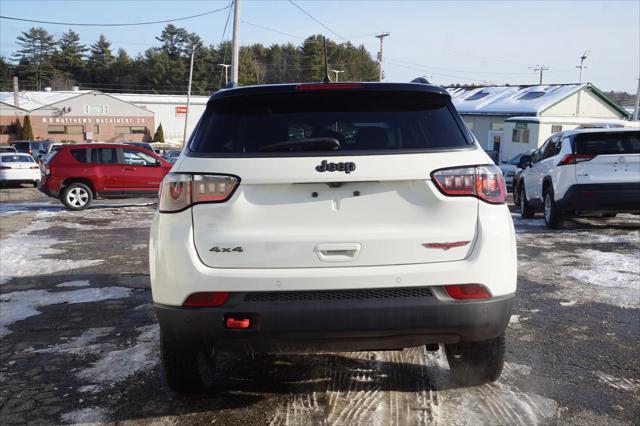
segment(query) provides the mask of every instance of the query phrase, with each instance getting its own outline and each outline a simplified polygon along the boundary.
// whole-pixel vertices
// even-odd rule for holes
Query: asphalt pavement
[[[514,313],[507,331],[507,365],[497,383],[461,389],[449,380],[448,364],[441,350],[431,353],[420,347],[401,351],[315,354],[221,354],[215,387],[202,395],[180,396],[167,389],[159,361],[159,335],[152,309],[147,260],[148,230],[156,206],[145,199],[97,203],[85,212],[66,212],[56,200],[40,199],[30,202],[0,202],[0,424],[112,423],[149,424],[265,424],[282,425],[370,424],[391,425],[638,424],[640,408],[640,216],[621,215],[613,219],[581,219],[568,222],[565,229],[553,231],[545,227],[542,218],[522,220],[513,212],[519,251],[519,285]]]

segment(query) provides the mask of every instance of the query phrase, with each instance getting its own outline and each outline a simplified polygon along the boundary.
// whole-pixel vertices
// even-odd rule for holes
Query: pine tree
[[[58,50],[53,56],[53,62],[56,68],[63,72],[67,73],[71,78],[79,76],[82,71],[84,64],[84,58],[87,51],[88,50],[86,46],[80,43],[80,36],[71,29],[67,32],[62,34],[57,42]]]
[[[31,123],[30,116],[26,115],[24,119],[23,127],[20,135],[20,139],[25,140],[34,140],[34,137]]]
[[[162,129],[162,124],[160,123],[155,133],[153,138],[153,142],[158,142],[163,143],[165,142],[163,128]]]
[[[52,36],[43,28],[39,27],[37,28],[32,28],[27,32],[23,32],[17,38],[17,44],[21,47],[12,55],[12,59],[19,62],[19,67],[23,78],[27,78],[35,81],[36,89],[41,90],[43,84],[51,74],[53,70],[51,62],[51,57],[55,51],[55,42]]]
[[[91,45],[88,63],[89,67],[89,75],[95,76],[95,82],[102,83],[110,80],[110,75],[111,67],[114,61],[114,57],[110,47],[111,44],[104,35],[100,35],[98,41],[92,45]]]

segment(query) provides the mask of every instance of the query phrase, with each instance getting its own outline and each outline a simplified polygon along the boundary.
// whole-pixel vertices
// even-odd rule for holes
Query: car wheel
[[[473,342],[463,342],[456,344],[445,345],[445,350],[453,381],[460,385],[469,386],[479,385],[492,382],[498,379],[502,371],[504,365],[505,347],[505,337],[503,333],[497,338],[485,341]]]
[[[82,183],[73,183],[66,187],[65,187],[60,196],[61,201],[67,209],[77,211],[84,210],[91,204],[92,198],[92,191],[88,186]]]
[[[215,353],[213,349],[208,347],[204,344],[186,344],[184,341],[178,340],[161,332],[161,354],[163,366],[168,385],[173,391],[181,393],[193,393],[205,390],[211,387],[214,381],[215,367]]]
[[[555,203],[553,195],[553,191],[549,188],[547,188],[544,193],[544,219],[546,224],[548,228],[554,229],[558,228],[562,223],[563,219],[563,215],[558,209]]]
[[[526,219],[527,218],[533,218],[535,215],[535,209],[531,206],[527,200],[526,195],[525,189],[526,188],[522,187],[519,192],[519,196],[521,217]]]
[[[34,181],[33,183],[33,187],[36,188],[39,186],[39,181]]]

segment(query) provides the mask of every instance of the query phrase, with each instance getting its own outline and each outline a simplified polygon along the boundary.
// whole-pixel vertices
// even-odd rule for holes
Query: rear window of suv
[[[313,152],[332,153],[337,155],[416,152],[469,146],[463,127],[448,98],[424,92],[351,92],[327,91],[323,92],[243,95],[215,100],[209,104],[190,142],[189,150],[197,154],[208,154],[216,156],[236,156],[255,155],[287,156],[293,153],[270,149],[276,144],[322,138],[338,140],[339,147],[326,147],[294,153],[298,155],[313,155]]]
[[[577,134],[573,140],[574,152],[578,154],[614,155],[617,154],[640,154],[640,131],[629,131],[627,132],[604,132]]]

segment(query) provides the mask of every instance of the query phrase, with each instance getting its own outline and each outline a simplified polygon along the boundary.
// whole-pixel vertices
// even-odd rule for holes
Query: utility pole
[[[379,69],[379,81],[383,81],[383,42],[384,38],[389,36],[391,34],[387,32],[386,32],[375,35],[376,38],[379,38],[380,42],[380,48],[378,53]]]
[[[193,45],[192,48],[190,63],[190,68],[188,84],[187,99],[187,106],[185,116],[184,130],[183,137],[183,147],[186,145],[188,120],[190,109],[190,99],[192,83],[193,69],[194,63],[195,49],[195,45]]]
[[[339,74],[345,72],[341,70],[337,70],[333,69],[331,70],[334,74],[335,72],[335,82],[339,82]]]
[[[580,72],[579,73],[579,84],[583,83],[582,82],[583,74],[583,69],[586,69],[587,67],[583,65],[583,64],[590,52],[590,50],[588,50],[584,52],[580,59],[580,65],[575,67],[578,68],[579,68]]]
[[[238,84],[239,51],[239,47],[240,15],[240,0],[234,0],[234,14],[233,29],[232,48],[231,71],[231,84]]]
[[[225,87],[228,83],[228,68],[232,65],[224,64],[218,64],[218,66],[223,67],[224,67],[225,77]]]
[[[636,95],[635,105],[633,117],[633,120],[636,121],[639,119],[640,98],[640,76],[638,79],[638,87]]]
[[[537,65],[533,67],[528,67],[531,69],[535,72],[539,72],[540,73],[539,84],[542,85],[543,79],[543,72],[550,69],[550,68],[544,65]]]

